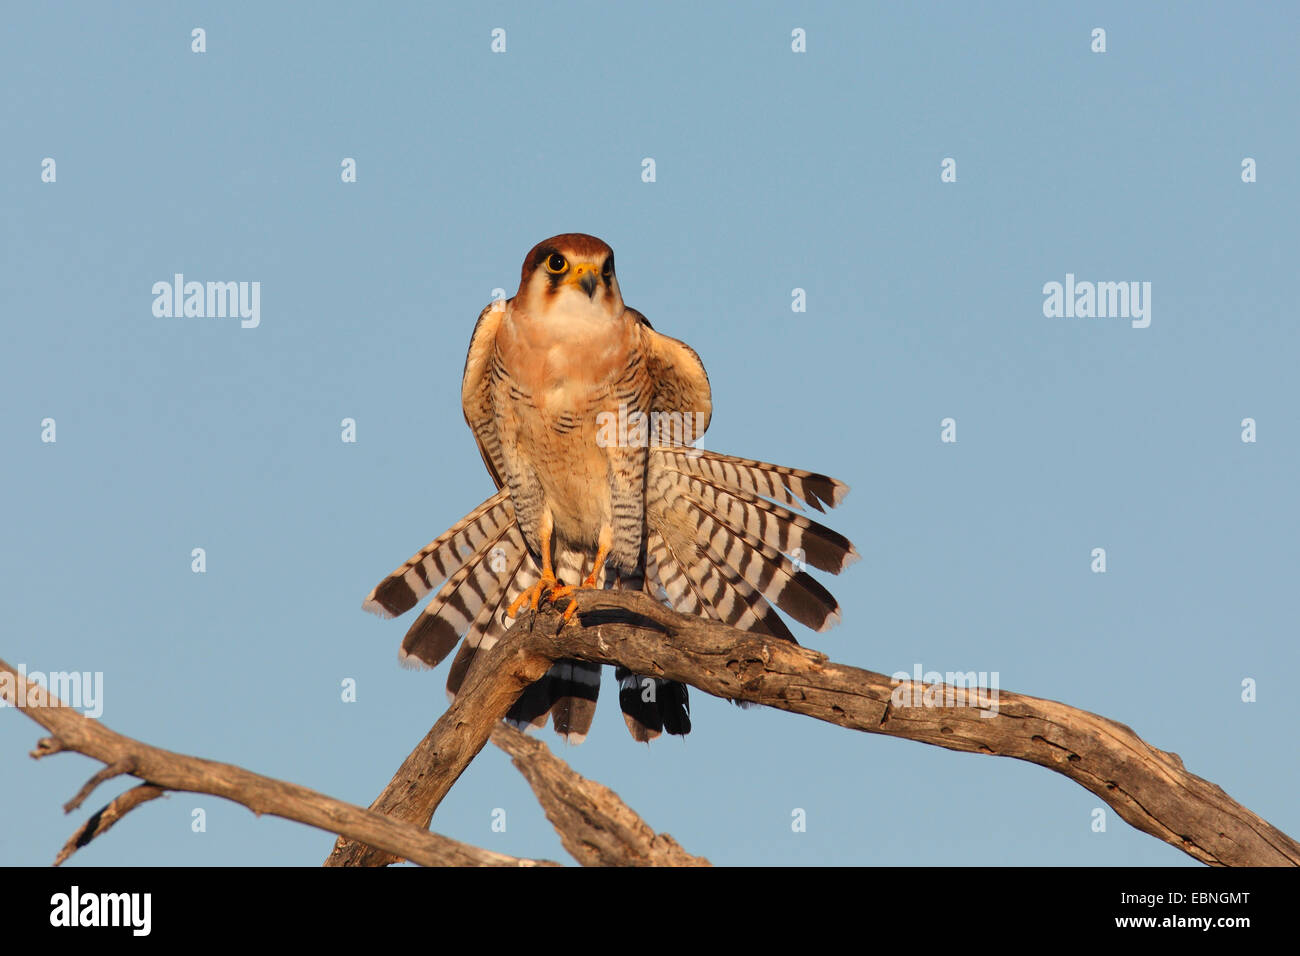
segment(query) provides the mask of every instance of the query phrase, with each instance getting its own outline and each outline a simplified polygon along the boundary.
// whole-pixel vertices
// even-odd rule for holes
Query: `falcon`
[[[644,590],[678,611],[793,642],[795,638],[775,607],[814,631],[825,631],[841,618],[838,602],[803,566],[837,574],[860,556],[847,538],[793,510],[839,505],[849,488],[826,475],[731,456],[695,447],[712,415],[711,387],[700,357],[688,345],[655,331],[644,315],[624,304],[610,246],[596,237],[572,232],[543,240],[525,256],[517,295],[482,309],[474,328],[462,380],[462,409],[498,491],[385,578],[367,597],[362,607],[387,618],[407,612],[435,588],[437,592],[407,631],[399,657],[405,665],[435,667],[459,645],[446,682],[453,700],[477,651],[493,647],[517,617],[544,601],[558,604],[582,587]],[[561,659],[515,703],[505,719],[519,727],[552,725],[569,743],[581,743],[592,725],[602,665]],[[691,731],[686,685],[615,668],[620,703],[629,731],[638,742]]]

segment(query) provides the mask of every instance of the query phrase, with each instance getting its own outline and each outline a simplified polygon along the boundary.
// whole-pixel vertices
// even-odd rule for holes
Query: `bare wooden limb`
[[[307,788],[255,774],[242,768],[155,748],[115,732],[63,705],[42,687],[28,682],[4,661],[0,659],[0,695],[52,734],[38,742],[34,757],[73,750],[106,764],[70,803],[70,809],[78,805],[100,781],[125,772],[145,783],[112,801],[81,828],[59,856],[60,863],[72,851],[109,828],[122,815],[166,789],[209,794],[238,802],[259,815],[264,813],[300,822],[373,845],[395,857],[426,865],[449,866],[476,865],[509,866],[557,865],[549,862],[518,859],[465,844],[391,818],[344,803]]]
[[[129,756],[123,759],[105,767],[92,776],[74,797],[63,805],[64,812],[68,813],[78,808],[102,782],[120,775],[133,773],[135,766],[134,760]]]
[[[492,649],[479,653],[465,676],[459,696],[402,764],[392,781],[371,805],[370,810],[427,829],[434,811],[463,771],[485,745],[496,722],[502,718],[526,686],[543,676],[551,660],[519,639],[499,641]],[[324,866],[382,866],[394,862],[394,855],[341,835]],[[520,621],[511,630],[515,637],[531,633],[527,622]]]
[[[35,759],[38,759],[56,754],[63,751],[63,747],[55,738],[49,737],[38,739],[36,747],[28,754]],[[0,689],[0,696],[3,696],[3,691]]]
[[[579,775],[540,741],[504,723],[499,723],[492,732],[492,742],[510,755],[515,766],[526,778],[569,853],[584,866],[710,866],[708,859],[689,854],[667,833],[657,833],[611,789]]]
[[[1300,865],[1300,844],[1233,800],[1221,788],[1185,770],[1178,755],[1153,748],[1123,724],[1067,705],[1004,691],[997,694],[996,709],[981,705],[980,695],[960,687],[898,685],[885,675],[837,664],[811,649],[674,612],[640,592],[590,591],[577,594],[581,622],[558,630],[558,612],[551,609],[523,617],[492,649],[477,656],[458,699],[409,758],[372,808],[427,828],[434,809],[520,692],[558,657],[624,665],[636,673],[682,681],[712,695],[763,704],[868,733],[883,734],[965,752],[1014,757],[1060,772],[1098,796],[1130,824],[1211,865]],[[334,865],[383,865],[386,855],[341,838],[328,862]]]
[[[142,783],[120,794],[86,820],[71,837],[56,857],[53,866],[59,866],[79,848],[86,845],[109,829],[132,809],[144,803],[162,796],[166,791],[162,788],[149,784]],[[65,810],[70,811],[72,807],[65,805]]]

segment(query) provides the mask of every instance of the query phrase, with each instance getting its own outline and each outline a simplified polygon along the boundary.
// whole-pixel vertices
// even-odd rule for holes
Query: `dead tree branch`
[[[548,749],[544,743],[504,723],[498,723],[492,733],[492,741],[508,754],[529,783],[567,851],[583,866],[710,866],[708,859],[689,854],[668,834],[657,833],[611,789],[581,776]]]
[[[67,751],[81,753],[105,764],[64,808],[69,812],[81,805],[100,782],[126,773],[144,782],[113,799],[79,828],[57,856],[56,865],[109,828],[132,809],[171,790],[210,794],[240,803],[259,815],[268,814],[303,823],[376,846],[396,858],[434,866],[492,865],[497,866],[557,865],[549,862],[519,859],[470,846],[417,827],[334,799],[307,788],[255,774],[239,767],[166,751],[123,736],[63,705],[42,687],[27,681],[5,662],[0,659],[0,695],[52,734],[39,742],[31,755],[37,758]]]
[[[938,685],[927,694],[877,673],[837,664],[811,649],[674,612],[640,592],[590,591],[577,594],[581,623],[559,628],[558,612],[550,609],[524,617],[490,650],[478,654],[458,698],[408,758],[371,809],[427,829],[434,810],[519,694],[559,657],[626,666],[635,673],[677,679],[713,696],[754,702],[869,733],[883,734],[955,750],[1022,759],[1065,775],[1099,797],[1129,823],[1210,865],[1300,865],[1300,844],[1230,798],[1221,788],[1187,771],[1177,755],[1154,748],[1121,723],[1056,702],[1001,691],[992,715],[975,691]],[[326,865],[384,865],[394,855],[341,838]]]
[[[69,839],[57,856],[53,865],[58,866],[65,861],[77,850],[105,832],[135,807],[164,795],[166,790],[151,784],[141,783],[114,798],[106,805],[87,819]],[[64,807],[66,812],[71,812],[71,804],[79,803],[80,795]],[[97,781],[93,779],[86,784],[88,788]]]

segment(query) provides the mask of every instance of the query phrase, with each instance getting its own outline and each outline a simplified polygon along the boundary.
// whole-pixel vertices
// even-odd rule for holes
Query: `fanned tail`
[[[794,636],[776,608],[818,632],[839,621],[840,607],[829,591],[803,569],[805,565],[836,574],[861,557],[846,537],[790,509],[834,507],[842,502],[848,486],[825,475],[699,449],[667,446],[648,450],[644,572],[618,577],[607,567],[597,576],[609,587],[643,590],[682,613],[699,615],[748,631],[794,642]],[[384,616],[400,615],[437,587],[437,593],[413,623],[402,644],[401,660],[411,666],[436,666],[460,643],[447,677],[447,691],[454,700],[477,651],[491,648],[514,621],[505,612],[516,597],[540,579],[540,570],[519,529],[507,491],[502,488],[384,579],[368,596],[363,607]],[[592,724],[600,684],[601,666],[567,658],[557,662],[522,694],[505,718],[515,726],[541,728],[550,717],[557,732],[572,743],[581,743]],[[687,687],[679,682],[637,674],[618,666],[619,700],[630,733],[640,742],[665,734],[685,735],[691,728]],[[590,555],[558,547],[554,567],[560,584],[578,584]]]
[[[719,620],[741,629],[775,633],[770,627],[753,627],[753,621],[770,621],[772,604],[815,631],[824,631],[839,621],[840,607],[829,591],[782,552],[787,550],[800,561],[836,573],[859,557],[849,540],[821,525],[762,499],[740,486],[764,487],[771,493],[793,486],[799,494],[816,495],[810,488],[816,486],[828,501],[841,501],[848,488],[828,477],[743,459],[692,459],[686,451],[655,449],[651,455],[647,483],[647,525],[661,537],[674,564],[693,583],[696,597],[713,608]],[[701,480],[699,474],[715,467],[717,474]],[[747,582],[748,588],[738,586],[737,579]]]

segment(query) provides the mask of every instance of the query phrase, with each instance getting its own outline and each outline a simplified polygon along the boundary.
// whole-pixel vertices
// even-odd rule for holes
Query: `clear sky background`
[[[230,762],[367,805],[445,707],[444,673],[401,670],[396,651],[410,618],[380,622],[359,608],[372,585],[493,490],[459,407],[459,379],[474,319],[498,286],[513,294],[525,251],[555,232],[589,231],[615,247],[625,299],[703,357],[715,392],[709,448],[834,474],[854,490],[827,522],[854,540],[864,559],[829,584],[844,606],[839,628],[797,636],[841,662],[876,670],[997,671],[1001,688],[1065,702],[1122,721],[1280,828],[1300,836],[1296,616],[1298,447],[1295,294],[1300,189],[1294,4],[689,4],[6,4],[0,36],[0,241],[1,657],[30,669],[103,672],[105,725],[161,747]],[[718,864],[1191,864],[1109,811],[1104,834],[1091,828],[1100,799],[1046,768],[888,739],[692,694],[693,734],[643,747],[628,737],[609,670],[591,738],[575,749],[544,736],[578,771],[613,788],[653,826]],[[208,797],[178,794],[143,808],[74,858],[74,864],[319,864],[333,838]],[[75,755],[29,760],[39,727],[8,709],[0,713],[0,864],[47,864],[83,816],[59,808],[100,765]],[[569,859],[505,754],[488,747],[438,808],[434,830],[505,853]],[[1044,317],[1042,286],[1070,273],[1080,280],[1151,282],[1151,323]],[[154,317],[152,286],[178,272],[193,280],[261,282],[261,320]],[[120,780],[97,791],[86,813],[128,785]],[[339,181],[343,158],[356,158],[358,182]],[[192,28],[206,29],[207,53],[191,53]],[[206,548],[207,573],[191,573],[193,548]],[[945,417],[957,420],[957,443],[939,441]],[[1106,29],[1107,53],[1090,52],[1094,27]],[[792,29],[806,29],[807,53],[791,52]],[[1243,158],[1257,161],[1258,183],[1242,183]],[[358,702],[340,702],[344,679],[357,680]],[[44,418],[57,420],[57,443],[40,441]],[[807,313],[792,313],[792,289],[806,289]],[[1243,418],[1256,419],[1258,442],[1242,443]],[[495,27],[507,30],[504,55],[489,50]],[[56,159],[57,182],[41,182],[43,158]],[[939,181],[944,158],[956,160],[957,182]],[[356,444],[339,439],[346,417],[357,420]],[[194,808],[207,810],[207,832],[191,832]],[[1096,547],[1106,548],[1107,573],[1090,570]]]

